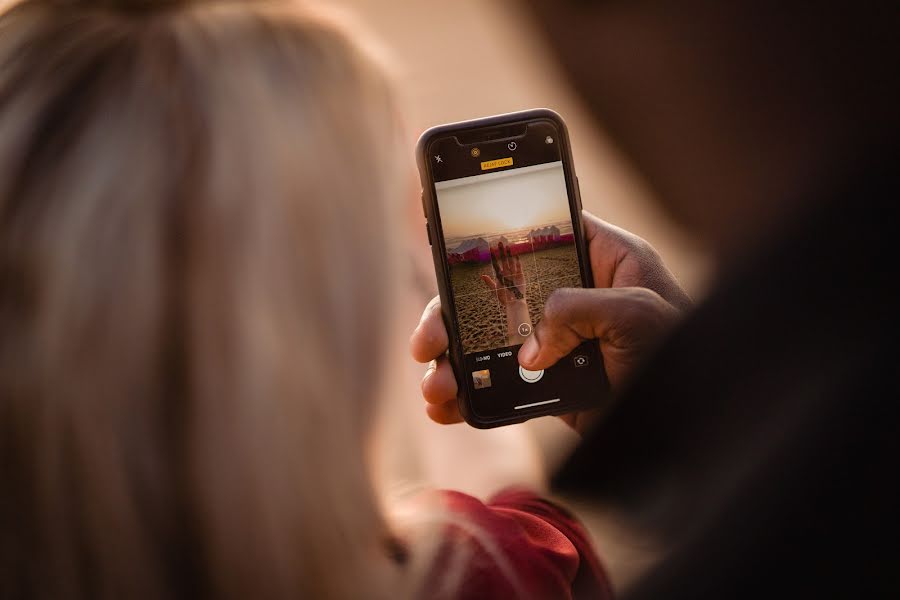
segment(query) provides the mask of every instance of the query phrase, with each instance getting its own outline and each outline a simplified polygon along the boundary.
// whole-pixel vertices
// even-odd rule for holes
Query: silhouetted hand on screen
[[[512,346],[523,344],[526,338],[520,332],[522,326],[527,325],[530,332],[532,323],[526,299],[526,283],[519,256],[513,256],[508,246],[500,242],[496,250],[491,248],[491,262],[495,278],[485,274],[481,274],[482,281],[495,292],[498,301],[504,310],[507,324],[507,345]]]
[[[485,274],[481,275],[482,281],[496,293],[498,301],[504,306],[525,298],[526,288],[525,278],[519,257],[512,255],[509,249],[500,242],[496,250],[491,248],[491,261],[494,272],[495,278]]]

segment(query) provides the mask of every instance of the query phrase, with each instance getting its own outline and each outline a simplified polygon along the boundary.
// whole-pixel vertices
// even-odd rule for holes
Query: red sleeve
[[[457,492],[443,491],[429,497],[440,502],[448,520],[444,540],[425,590],[425,596],[468,600],[483,599],[612,599],[612,593],[607,577],[585,529],[570,513],[558,506],[527,491],[517,489],[504,491],[485,503],[471,496]]]

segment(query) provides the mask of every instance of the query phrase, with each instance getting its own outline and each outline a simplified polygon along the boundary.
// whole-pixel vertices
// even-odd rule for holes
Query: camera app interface
[[[452,300],[464,356],[464,367],[473,399],[473,410],[481,417],[507,416],[512,413],[544,412],[552,403],[555,408],[581,402],[586,394],[599,398],[606,384],[596,342],[586,342],[547,371],[527,371],[518,365],[516,353],[540,321],[547,298],[558,288],[583,287],[573,217],[556,128],[551,122],[540,121],[523,128],[526,134],[492,143],[463,143],[456,137],[436,141],[431,151],[440,223],[449,274]]]

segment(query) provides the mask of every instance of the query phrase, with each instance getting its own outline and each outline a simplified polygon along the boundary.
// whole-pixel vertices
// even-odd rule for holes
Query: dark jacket
[[[749,259],[723,273],[716,288],[640,372],[611,413],[586,439],[555,477],[555,487],[620,509],[634,524],[662,537],[670,548],[664,559],[625,594],[628,599],[900,597],[900,532],[898,528],[900,459],[900,318],[897,245],[900,239],[898,170],[893,162],[883,168],[862,170],[830,198],[821,199]]]

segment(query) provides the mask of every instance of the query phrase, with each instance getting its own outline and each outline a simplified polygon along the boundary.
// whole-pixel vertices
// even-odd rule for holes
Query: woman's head
[[[398,197],[397,134],[389,92],[379,72],[337,29],[286,2],[88,3],[35,0],[21,3],[0,17],[0,473],[0,595],[153,596],[227,591],[231,594],[339,596],[366,582],[379,586],[389,567],[370,560],[384,533],[362,458],[365,429],[377,385],[379,343],[392,301],[395,247],[391,229],[391,198]],[[337,560],[357,578],[323,577]]]

